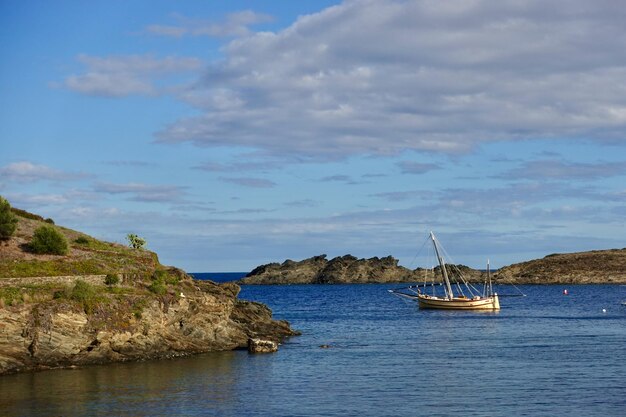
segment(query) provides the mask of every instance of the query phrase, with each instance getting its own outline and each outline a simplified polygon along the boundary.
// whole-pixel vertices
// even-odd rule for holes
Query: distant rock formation
[[[562,254],[553,254],[540,259],[515,264],[501,268],[493,276],[499,282],[521,284],[626,284],[626,248],[624,249],[598,250],[594,251]]]
[[[287,260],[282,263],[272,263],[259,266],[237,283],[244,284],[336,284],[359,283],[388,283],[419,282],[424,280],[424,270],[420,268],[413,270],[398,265],[398,260],[390,256],[381,258],[375,257],[367,259],[359,259],[351,255],[346,255],[327,260],[325,255],[320,255],[300,261]],[[458,267],[466,278],[473,280],[481,277],[482,272],[460,265]],[[435,268],[435,276],[439,276],[438,272],[439,268]]]
[[[257,267],[237,283],[242,284],[327,284],[368,283],[405,283],[423,282],[427,273],[429,283],[434,275],[436,282],[441,280],[440,267],[434,267],[434,273],[420,268],[413,270],[398,265],[398,260],[390,256],[380,258],[358,259],[350,254],[327,260],[325,254],[300,261],[287,260],[282,263],[271,263]],[[495,283],[510,284],[626,284],[626,248],[563,254],[553,254],[540,259],[510,265],[493,272],[492,277]],[[459,271],[466,280],[476,283],[485,282],[485,272],[473,269],[463,265],[447,265],[447,271],[452,280]]]

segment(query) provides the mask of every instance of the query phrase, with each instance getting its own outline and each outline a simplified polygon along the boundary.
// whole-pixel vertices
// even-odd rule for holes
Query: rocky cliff
[[[24,248],[34,228],[43,220],[20,217],[17,232],[9,242],[0,242],[0,374],[25,371],[119,361],[155,359],[219,350],[228,350],[247,347],[249,338],[258,338],[279,341],[296,333],[287,322],[273,320],[271,310],[265,305],[238,299],[239,287],[231,283],[219,284],[209,281],[197,281],[179,269],[162,266],[154,253],[99,241],[77,232],[54,226],[70,241],[70,250],[67,255],[34,255]]]
[[[342,256],[327,260],[325,254],[300,261],[287,260],[282,263],[271,263],[257,267],[238,282],[242,284],[332,284],[355,283],[387,283],[418,282],[424,280],[424,270],[420,268],[413,270],[398,265],[398,260],[390,256],[381,258],[375,257],[367,259],[359,259],[350,255]],[[481,277],[480,271],[473,270],[467,267],[458,265],[466,279],[474,280]],[[437,267],[434,276],[439,276]]]
[[[493,275],[497,282],[522,284],[626,284],[626,249],[611,249],[585,252],[549,255],[543,258],[515,264],[501,268]]]
[[[130,291],[105,297],[89,309],[72,299],[55,299],[39,302],[26,302],[0,308],[0,374],[6,373],[118,361],[141,360],[181,356],[210,351],[246,348],[250,338],[260,338],[278,341],[295,333],[286,322],[273,320],[270,309],[263,304],[236,299],[239,287],[234,284],[221,284],[195,281],[188,277],[177,288],[177,293],[169,293],[156,297],[136,291]]]

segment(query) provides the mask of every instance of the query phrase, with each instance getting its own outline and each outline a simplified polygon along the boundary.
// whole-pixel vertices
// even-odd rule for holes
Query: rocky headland
[[[552,254],[543,258],[510,265],[499,269],[493,276],[497,282],[521,284],[626,284],[626,249],[599,250],[574,253]]]
[[[195,280],[180,269],[161,265],[156,254],[145,249],[132,249],[123,245],[100,241],[79,232],[52,225],[69,242],[69,251],[63,255],[36,255],[27,249],[36,227],[53,223],[30,213],[16,211],[18,220],[16,233],[11,238],[0,243],[0,374],[119,361],[142,360],[174,357],[219,350],[246,349],[252,339],[280,342],[286,337],[297,334],[287,322],[274,320],[270,309],[262,304],[238,299],[239,285]]]

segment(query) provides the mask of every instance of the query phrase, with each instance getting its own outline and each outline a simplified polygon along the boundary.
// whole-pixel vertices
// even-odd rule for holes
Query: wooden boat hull
[[[417,296],[419,309],[440,309],[463,310],[500,310],[499,300],[497,294],[490,297],[483,297],[475,299],[463,298],[453,298],[452,300],[420,294]]]

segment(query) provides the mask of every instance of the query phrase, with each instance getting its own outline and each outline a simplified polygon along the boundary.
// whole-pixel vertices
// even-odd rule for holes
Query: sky
[[[557,253],[626,247],[626,8],[618,1],[455,0],[237,1],[182,0],[33,1],[1,0],[0,5],[0,192],[12,205],[53,219],[57,223],[109,241],[124,243],[128,232],[144,237],[163,263],[193,272],[248,271],[261,264],[318,255],[394,256],[411,269],[429,231],[435,232],[454,262],[481,269],[489,257],[493,268]]]

